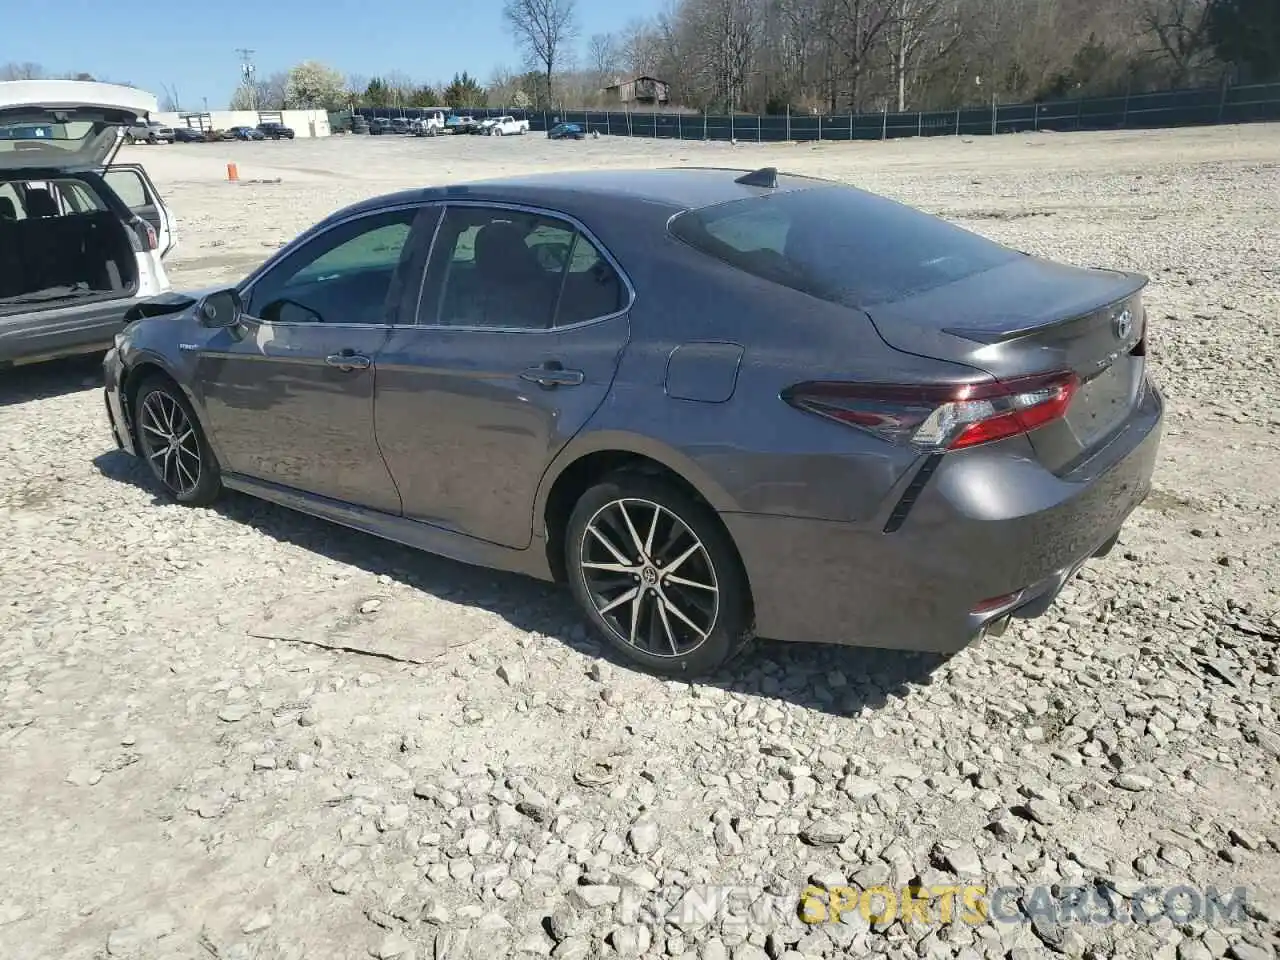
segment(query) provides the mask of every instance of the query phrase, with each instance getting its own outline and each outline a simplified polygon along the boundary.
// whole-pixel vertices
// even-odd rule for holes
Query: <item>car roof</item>
[[[394,193],[367,200],[332,214],[329,221],[406,203],[450,200],[490,201],[543,206],[589,220],[591,209],[606,198],[614,202],[631,201],[644,205],[661,205],[672,213],[750,197],[839,184],[815,178],[778,173],[774,188],[738,183],[737,178],[752,171],[746,169],[681,167],[660,169],[619,169],[544,173],[469,182]]]

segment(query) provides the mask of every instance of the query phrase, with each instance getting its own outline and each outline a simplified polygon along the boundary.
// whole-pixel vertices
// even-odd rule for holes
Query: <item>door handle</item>
[[[324,360],[327,364],[346,372],[354,370],[363,370],[370,367],[372,360],[368,357],[349,350],[345,350],[338,353],[328,355]]]
[[[560,386],[581,385],[586,377],[582,371],[566,369],[557,361],[549,361],[543,365],[527,369],[520,374],[521,378],[548,389]]]

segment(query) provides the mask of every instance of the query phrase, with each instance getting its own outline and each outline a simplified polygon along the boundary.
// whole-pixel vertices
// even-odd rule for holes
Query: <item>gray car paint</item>
[[[981,325],[991,306],[1027,297],[1033,327],[1056,309],[1092,308],[1075,322],[1098,323],[1096,311],[1142,287],[1140,278],[1019,260],[1000,285],[974,283],[970,311],[946,288],[906,302],[876,305],[875,317],[760,280],[692,250],[666,232],[667,221],[684,209],[769,192],[737,183],[729,171],[686,170],[550,175],[413,191],[365,201],[318,224],[244,281],[243,289],[311,237],[350,217],[400,204],[458,200],[517,204],[583,222],[623,270],[637,296],[626,315],[571,331],[515,334],[459,333],[395,322],[358,333],[375,362],[365,385],[350,391],[321,380],[309,387],[320,408],[284,400],[284,389],[248,363],[241,389],[245,419],[229,424],[216,420],[196,360],[223,335],[199,326],[191,310],[136,321],[107,360],[109,394],[120,384],[122,411],[139,369],[148,363],[173,375],[192,401],[220,461],[257,472],[224,471],[226,486],[461,561],[554,577],[559,533],[547,523],[557,504],[557,481],[622,454],[643,457],[679,476],[719,513],[739,549],[751,584],[758,631],[771,637],[917,649],[956,650],[982,625],[969,612],[978,601],[1025,587],[1026,612],[1042,608],[1074,569],[1110,539],[1147,491],[1158,447],[1163,404],[1139,357],[1133,357],[1134,407],[1107,441],[1067,465],[1051,446],[1046,466],[1036,438],[1022,436],[933,458],[787,407],[778,395],[798,381],[831,379],[946,384],[970,381],[983,370],[1022,374],[1061,360],[1075,347],[1059,331],[1032,330],[1018,343],[983,343],[941,328]],[[587,371],[584,386],[542,390],[518,378],[523,369],[550,360]],[[928,476],[904,525],[886,534],[886,522],[914,482]],[[341,331],[322,331],[314,356],[356,342]],[[802,189],[814,181],[782,176],[775,191]],[[246,452],[257,443],[272,451],[272,465]],[[1062,289],[1083,284],[1079,298],[1062,300]],[[945,324],[930,314],[945,302]]]

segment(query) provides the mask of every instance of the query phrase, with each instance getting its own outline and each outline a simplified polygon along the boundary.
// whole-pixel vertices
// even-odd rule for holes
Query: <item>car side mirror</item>
[[[197,312],[202,325],[214,329],[223,329],[237,326],[240,322],[243,312],[243,304],[238,291],[232,288],[207,295],[200,301]]]

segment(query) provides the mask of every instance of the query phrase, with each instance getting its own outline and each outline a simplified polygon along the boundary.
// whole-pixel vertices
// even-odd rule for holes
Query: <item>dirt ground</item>
[[[832,957],[1275,957],[1280,931],[1280,125],[1169,132],[952,138],[843,145],[756,145],[610,139],[552,143],[543,138],[361,138],[131,148],[123,158],[144,163],[179,220],[180,246],[168,261],[175,287],[233,281],[317,219],[352,201],[396,189],[529,171],[608,166],[766,166],[836,178],[904,200],[1031,253],[1146,272],[1153,375],[1166,393],[1169,419],[1154,491],[1109,557],[1089,564],[1049,615],[973,646],[945,664],[902,654],[766,643],[713,683],[666,683],[605,662],[561,591],[440,560],[238,496],[208,510],[164,504],[137,464],[113,450],[93,358],[1,374],[0,395],[0,958],[22,960],[134,957],[259,960],[651,957],[748,960]],[[943,924],[845,913],[842,922],[807,926],[795,914],[803,886],[848,884],[1103,887],[1128,904],[1141,887],[1248,888],[1246,910],[1225,918],[1106,925],[1048,920]],[[702,884],[735,885],[757,901],[751,921],[728,909],[710,918],[632,916],[636,896],[669,906]]]

